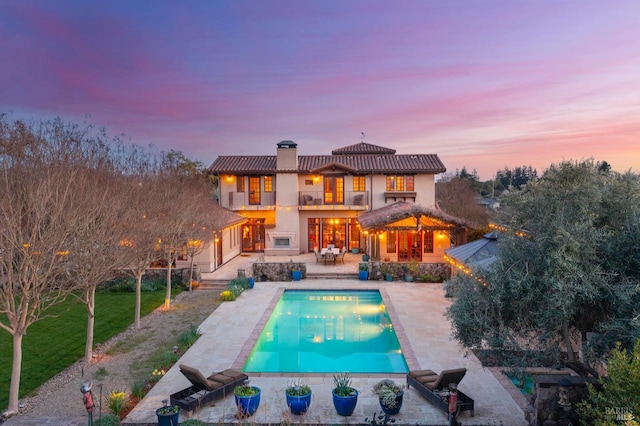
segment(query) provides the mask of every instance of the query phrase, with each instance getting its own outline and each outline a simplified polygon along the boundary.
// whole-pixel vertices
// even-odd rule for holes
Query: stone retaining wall
[[[577,424],[577,415],[575,411],[575,405],[586,397],[587,393],[586,383],[584,378],[578,376],[551,374],[553,375],[535,375],[531,403],[527,411],[526,416],[530,425],[537,426],[556,426],[572,424]],[[567,399],[571,406],[564,406],[559,402],[561,398],[561,390],[566,392]]]
[[[256,281],[292,281],[292,271],[295,269],[302,271],[302,279],[306,278],[306,263],[302,262],[255,262],[253,266],[252,274]]]
[[[393,280],[404,280],[405,275],[409,274],[408,263],[404,262],[380,262],[374,261],[369,263],[369,280],[384,280],[385,276],[382,272],[381,268],[389,269],[393,275]],[[420,273],[418,277],[414,277],[414,281],[422,281],[418,278],[420,277],[424,278],[426,282],[441,282],[449,278],[451,269],[450,265],[446,263],[419,263]]]

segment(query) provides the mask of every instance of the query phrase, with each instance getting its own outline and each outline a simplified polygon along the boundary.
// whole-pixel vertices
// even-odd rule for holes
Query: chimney
[[[277,161],[276,170],[297,170],[298,166],[297,148],[297,144],[290,140],[285,140],[277,143]]]

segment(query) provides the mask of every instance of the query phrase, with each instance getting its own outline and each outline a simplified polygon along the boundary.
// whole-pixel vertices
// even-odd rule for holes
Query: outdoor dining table
[[[326,265],[328,261],[335,263],[337,254],[340,254],[340,249],[336,248],[322,248],[321,250],[321,254],[325,264]]]

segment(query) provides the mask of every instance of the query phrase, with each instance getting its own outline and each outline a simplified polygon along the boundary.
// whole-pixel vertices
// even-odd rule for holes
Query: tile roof
[[[364,143],[361,143],[334,150],[331,155],[298,155],[298,173],[307,173],[335,167],[353,173],[441,173],[447,171],[437,154],[395,154],[395,150]],[[268,156],[219,156],[208,169],[213,173],[256,174],[276,174],[276,155]]]
[[[396,150],[362,142],[360,143],[341,148],[336,149],[332,151],[333,155],[364,154],[395,154]]]

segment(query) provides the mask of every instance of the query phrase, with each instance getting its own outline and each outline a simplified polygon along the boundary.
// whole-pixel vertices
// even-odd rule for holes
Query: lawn
[[[29,327],[23,339],[23,356],[20,393],[20,398],[28,394],[52,377],[84,356],[87,315],[85,305],[74,298],[69,298],[66,302],[51,309],[50,313],[56,316],[37,322]],[[96,296],[96,314],[94,336],[94,345],[104,342],[132,325],[134,317],[135,293],[127,292],[98,292]],[[5,411],[8,404],[12,359],[12,336],[4,330],[0,332],[0,412]],[[142,293],[141,313],[142,317],[164,303],[165,289]]]

